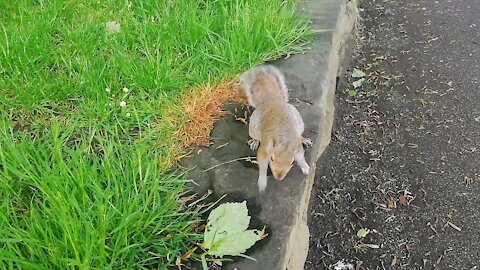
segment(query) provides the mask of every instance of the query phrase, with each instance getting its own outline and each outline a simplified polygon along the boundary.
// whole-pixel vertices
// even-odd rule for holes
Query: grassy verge
[[[206,89],[215,94],[207,85],[232,80],[237,73],[255,64],[297,50],[308,35],[306,21],[293,15],[292,1],[263,0],[141,1],[136,3],[125,1],[4,1],[0,2],[0,206],[0,267],[46,269],[110,269],[166,267],[191,248],[200,238],[193,229],[198,221],[198,210],[188,206],[183,198],[184,182],[181,177],[169,175],[167,171],[189,141],[178,139],[188,135],[193,114],[185,109],[186,100],[204,99]],[[230,91],[227,86],[218,91]]]

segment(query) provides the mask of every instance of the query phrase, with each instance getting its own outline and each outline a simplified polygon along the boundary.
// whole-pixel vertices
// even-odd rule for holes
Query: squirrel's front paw
[[[260,142],[259,140],[251,139],[247,141],[247,143],[252,151],[256,151],[258,149]]]
[[[267,184],[267,177],[265,176],[260,176],[258,180],[258,184],[259,192],[262,193],[265,191]]]
[[[304,175],[308,175],[308,174],[310,170],[310,168],[308,164],[304,164],[304,165],[300,167],[302,172]]]
[[[313,145],[313,141],[311,139],[303,137],[301,137],[301,141],[304,146],[307,147],[311,147]]]

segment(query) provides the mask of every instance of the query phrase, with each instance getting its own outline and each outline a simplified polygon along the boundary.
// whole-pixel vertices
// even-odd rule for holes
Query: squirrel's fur
[[[263,65],[250,69],[240,76],[240,88],[245,94],[250,105],[256,108],[250,118],[249,129],[249,134],[252,139],[248,141],[252,150],[257,150],[257,161],[259,168],[258,186],[261,193],[265,190],[267,183],[267,171],[269,164],[274,177],[278,180],[283,180],[292,167],[295,160],[304,174],[308,174],[310,166],[305,162],[303,144],[308,146],[312,144],[311,140],[303,137],[304,124],[299,112],[294,106],[288,103],[288,91],[284,77],[278,69],[270,65]]]

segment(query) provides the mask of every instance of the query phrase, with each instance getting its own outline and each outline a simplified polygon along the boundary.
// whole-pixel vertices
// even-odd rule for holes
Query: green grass
[[[171,263],[200,237],[188,231],[197,218],[195,212],[179,213],[178,208],[183,206],[179,199],[183,192],[181,180],[162,174],[158,167],[157,156],[148,152],[144,145],[123,148],[120,142],[106,139],[99,141],[94,150],[88,139],[76,144],[68,142],[73,130],[63,129],[57,122],[51,126],[50,134],[33,141],[28,138],[19,138],[20,143],[7,139],[0,142],[1,185],[0,220],[0,265],[25,268],[56,269],[77,268],[121,269],[137,264],[142,265]]]
[[[305,19],[294,15],[292,1],[264,0],[148,0],[132,3],[121,1],[0,0],[0,268],[45,269],[94,269],[165,268],[194,246],[201,238],[189,228],[200,219],[198,211],[188,208],[181,198],[186,193],[183,178],[166,172],[181,149],[171,136],[178,127],[174,125],[158,125],[164,118],[165,112],[178,104],[182,90],[229,78],[251,66],[299,49],[310,33]],[[110,21],[120,22],[119,33],[108,33],[105,24]],[[126,86],[129,93],[121,91]],[[119,106],[123,100],[127,106]]]

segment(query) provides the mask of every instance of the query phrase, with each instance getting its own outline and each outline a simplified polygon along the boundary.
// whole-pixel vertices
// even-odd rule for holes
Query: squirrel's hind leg
[[[261,108],[255,110],[252,114],[250,118],[249,127],[249,135],[252,139],[248,140],[247,143],[249,146],[251,150],[255,151],[259,148],[260,142],[260,130],[261,120],[260,116],[261,112]]]

